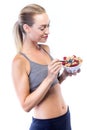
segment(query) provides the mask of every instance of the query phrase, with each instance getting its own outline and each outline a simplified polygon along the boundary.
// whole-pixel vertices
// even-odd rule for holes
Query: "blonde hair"
[[[18,20],[14,25],[13,30],[14,38],[17,50],[18,51],[20,51],[23,45],[23,36],[25,33],[24,29],[23,28],[24,23],[25,24],[29,24],[27,25],[32,26],[34,24],[34,20],[33,16],[37,14],[47,13],[46,12],[46,11],[42,6],[35,4],[30,4],[26,6],[20,11],[20,13],[18,19]]]

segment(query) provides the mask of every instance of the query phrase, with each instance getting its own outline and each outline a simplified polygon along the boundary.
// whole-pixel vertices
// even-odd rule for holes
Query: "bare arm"
[[[12,68],[12,75],[15,88],[17,94],[20,102],[21,104],[21,105],[25,111],[29,111],[34,107],[40,103],[47,93],[50,88],[51,85],[53,81],[57,75],[57,74],[61,67],[60,62],[59,64],[58,60],[53,60],[48,66],[48,74],[47,76],[34,92],[30,93],[30,89],[28,75],[26,67],[26,63],[24,63],[24,61],[19,58],[17,60],[17,58],[13,61]],[[29,66],[29,70],[30,72],[30,68]]]

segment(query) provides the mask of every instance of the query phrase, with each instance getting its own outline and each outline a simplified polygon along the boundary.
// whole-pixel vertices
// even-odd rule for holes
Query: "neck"
[[[37,51],[41,50],[41,45],[35,42],[24,42],[22,51],[30,52],[31,51],[37,50]]]
[[[33,42],[34,47],[38,50],[42,49],[41,48],[40,44],[34,43]]]

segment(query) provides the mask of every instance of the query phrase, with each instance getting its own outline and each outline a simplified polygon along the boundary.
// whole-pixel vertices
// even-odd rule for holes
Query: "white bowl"
[[[65,70],[69,73],[73,73],[77,72],[80,68],[81,64],[79,64],[79,65],[71,67],[69,67],[63,66]]]

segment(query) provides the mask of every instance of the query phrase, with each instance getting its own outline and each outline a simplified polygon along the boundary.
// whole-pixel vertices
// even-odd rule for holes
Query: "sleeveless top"
[[[24,53],[20,52],[21,56],[22,55],[29,61],[30,65],[30,72],[28,76],[29,78],[30,88],[30,92],[33,92],[35,89],[36,91],[36,89],[46,77],[48,73],[48,65],[44,65],[31,61]],[[58,83],[58,79],[56,78],[52,84],[51,87]],[[49,53],[46,51],[45,49],[46,53]],[[51,59],[54,59],[51,57],[50,55]]]

